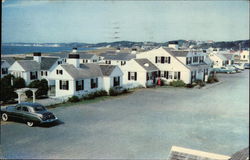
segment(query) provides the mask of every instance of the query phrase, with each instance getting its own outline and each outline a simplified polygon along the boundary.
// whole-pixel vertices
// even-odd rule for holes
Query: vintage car
[[[236,73],[235,69],[225,67],[222,67],[218,68],[214,68],[213,71],[220,73],[229,73],[227,74],[232,73]]]
[[[28,126],[32,127],[32,126],[44,123],[49,123],[53,122],[57,120],[57,117],[52,113],[48,111],[47,110],[44,106],[38,103],[23,102],[14,106],[10,106],[1,109],[1,116],[3,121],[6,121],[10,119],[11,118],[18,120],[25,121]]]

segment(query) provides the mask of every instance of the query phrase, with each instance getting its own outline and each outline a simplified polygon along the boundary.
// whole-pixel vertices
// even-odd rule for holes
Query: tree
[[[25,85],[25,80],[23,78],[19,77],[15,78],[13,80],[13,87],[16,89],[23,88],[27,85]]]
[[[0,97],[0,101],[6,102],[10,100],[15,100],[13,99],[17,98],[17,94],[14,92],[14,88],[15,87],[11,86],[11,79],[15,77],[14,76],[9,74],[10,75],[7,75],[4,77],[0,79],[0,84],[1,88],[0,92],[1,96]]]
[[[32,82],[27,86],[30,88],[36,88],[38,89],[35,94],[36,98],[38,98],[44,96],[44,95],[47,96],[48,90],[48,83],[46,79],[41,79],[43,80],[36,80]],[[26,91],[26,96],[30,98],[31,96],[32,98],[33,93],[32,95],[32,91]]]

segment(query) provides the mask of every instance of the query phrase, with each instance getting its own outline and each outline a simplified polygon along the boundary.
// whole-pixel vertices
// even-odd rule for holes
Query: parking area
[[[203,89],[171,88],[164,88],[142,89],[128,95],[110,99],[95,103],[65,107],[59,107],[50,110],[60,119],[60,123],[51,126],[29,127],[21,123],[7,123],[1,126],[1,137],[0,158],[22,158],[26,159],[35,158],[48,158],[52,159],[61,158],[71,159],[75,158],[82,159],[143,159],[166,159],[172,145],[174,145],[227,155],[229,155],[247,146],[248,146],[249,112],[249,70],[245,70],[244,72],[235,74],[219,74],[218,77],[221,83],[212,87],[206,87]]]

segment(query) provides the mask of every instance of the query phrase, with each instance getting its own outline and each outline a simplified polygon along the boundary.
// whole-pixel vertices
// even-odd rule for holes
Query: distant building
[[[217,154],[195,150],[181,147],[173,146],[172,146],[168,159],[169,160],[227,160],[231,157],[225,155]]]

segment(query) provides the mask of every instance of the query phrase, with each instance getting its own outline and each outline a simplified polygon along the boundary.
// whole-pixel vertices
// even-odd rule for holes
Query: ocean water
[[[70,47],[47,47],[31,46],[2,46],[1,49],[1,54],[7,55],[8,54],[21,54],[37,52],[48,53],[55,52],[59,52],[70,51],[73,49]],[[92,50],[96,48],[94,48],[78,48],[78,50]]]

